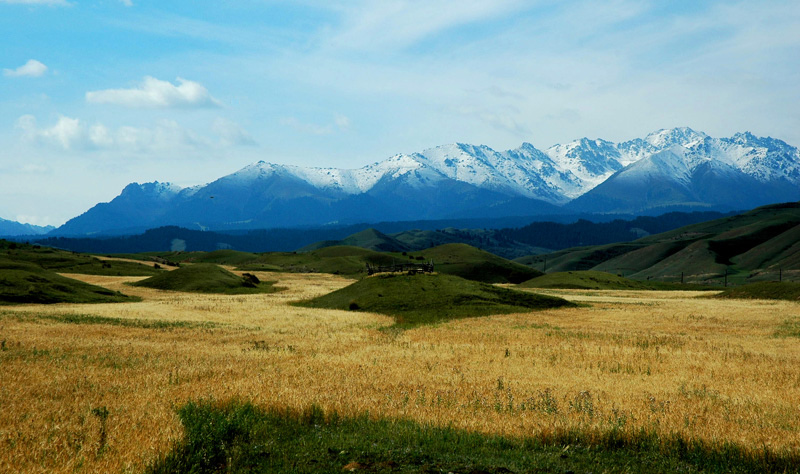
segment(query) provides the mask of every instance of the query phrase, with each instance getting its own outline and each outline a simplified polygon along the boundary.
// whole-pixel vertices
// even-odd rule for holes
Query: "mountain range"
[[[186,188],[159,182],[129,184],[113,201],[98,204],[54,231],[52,235],[126,234],[166,225],[215,230],[313,226],[363,222],[593,213],[620,213],[650,215],[677,210],[710,210],[725,211],[750,208],[769,203],[800,200],[800,152],[781,140],[739,133],[730,138],[714,138],[689,128],[677,128],[650,133],[646,137],[620,143],[585,138],[540,151],[528,142],[513,150],[496,151],[484,145],[450,144],[411,154],[402,154],[356,169],[312,168],[274,164],[261,161],[207,184]]]
[[[28,236],[33,236],[44,235],[56,228],[52,226],[38,226],[30,224],[26,224],[0,218],[0,236],[19,236],[23,235]]]

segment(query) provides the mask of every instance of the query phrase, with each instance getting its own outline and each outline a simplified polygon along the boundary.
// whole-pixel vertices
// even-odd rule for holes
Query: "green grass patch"
[[[374,265],[391,265],[396,258],[388,254],[351,246],[331,246],[308,252],[273,252],[262,254],[256,260],[238,266],[238,270],[249,271],[276,271],[310,273],[326,273],[350,276],[365,275],[367,263]]]
[[[434,274],[407,275],[403,274],[382,274],[366,278],[326,295],[296,304],[308,307],[373,312],[393,316],[399,326],[411,326],[434,323],[459,318],[577,306],[573,303],[560,298],[535,294],[503,288],[450,275]]]
[[[651,289],[646,283],[626,278],[609,273],[597,271],[569,271],[545,274],[522,283],[518,286],[525,288],[544,288],[577,289],[620,290],[628,290]]]
[[[211,263],[223,265],[234,265],[232,266],[242,265],[256,260],[259,256],[258,254],[225,249],[208,252],[194,252],[187,254],[181,260],[188,263]]]
[[[777,337],[791,337],[800,338],[800,318],[791,318],[785,320],[777,329],[774,334]]]
[[[12,263],[29,263],[46,270],[50,270],[57,273],[70,273],[113,276],[149,276],[157,274],[161,271],[152,265],[141,264],[133,262],[111,261],[103,261],[93,256],[29,244],[18,244],[0,240],[0,269]]]
[[[718,298],[749,299],[784,300],[799,302],[800,300],[800,283],[792,282],[758,282],[727,289],[714,297]]]
[[[704,285],[643,281],[635,280],[600,271],[570,271],[564,272],[549,273],[519,284],[520,288],[582,289],[605,290],[658,290],[662,291],[679,290],[697,290],[701,291],[714,289]]]
[[[31,263],[19,262],[0,261],[0,305],[33,303],[35,304],[70,303],[103,303],[140,301],[139,298],[127,296],[121,293],[62,276]]]
[[[138,282],[132,283],[132,285],[157,289],[175,291],[205,293],[238,294],[263,293],[270,293],[278,290],[273,286],[274,282],[261,282],[256,278],[240,277],[214,264],[199,263],[183,266],[175,270],[163,273]]]
[[[712,444],[676,437],[663,437],[647,432],[626,434],[614,429],[591,433],[573,431],[521,438],[484,435],[451,428],[421,425],[409,420],[373,419],[368,416],[345,418],[314,405],[300,412],[284,409],[260,409],[248,403],[201,401],[191,402],[178,410],[186,435],[165,455],[151,463],[145,470],[146,474],[193,473],[265,473],[282,472],[305,473],[360,472],[385,473],[495,473],[546,472],[663,473],[685,472],[702,473],[795,473],[800,471],[800,455],[796,453],[776,454],[765,449],[749,452],[734,444]]]
[[[11,318],[22,321],[39,320],[47,320],[67,324],[90,325],[107,325],[133,328],[152,329],[174,329],[178,328],[193,329],[209,329],[218,327],[216,323],[206,322],[184,321],[150,320],[116,318],[84,314],[57,314],[10,312],[0,312],[0,319],[5,318]]]

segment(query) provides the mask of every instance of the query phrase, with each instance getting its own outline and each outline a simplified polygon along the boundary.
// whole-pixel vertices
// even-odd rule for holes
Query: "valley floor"
[[[300,308],[287,303],[320,295],[350,284],[350,280],[326,274],[258,273],[261,280],[276,280],[286,290],[270,294],[222,296],[173,293],[124,285],[135,277],[70,276],[143,298],[139,303],[2,307],[0,315],[0,472],[139,472],[183,436],[176,410],[190,400],[240,400],[264,407],[304,409],[312,404],[347,415],[400,418],[483,433],[529,436],[573,430],[600,435],[612,430],[633,435],[644,430],[712,443],[732,442],[746,450],[797,453],[800,448],[800,333],[800,304],[791,302],[719,300],[697,297],[708,293],[551,290],[545,292],[586,304],[579,308],[467,319],[403,331],[385,329],[394,323],[389,317],[366,313]]]

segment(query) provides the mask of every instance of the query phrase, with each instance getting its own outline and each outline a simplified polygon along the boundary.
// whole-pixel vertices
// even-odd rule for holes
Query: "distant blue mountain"
[[[5,237],[30,236],[36,236],[45,234],[55,229],[53,226],[45,226],[47,227],[25,224],[0,218],[0,236]]]
[[[168,225],[204,230],[249,229],[395,221],[549,215],[568,213],[612,213],[645,215],[675,210],[716,210],[745,209],[768,203],[800,200],[800,154],[797,149],[777,139],[756,137],[747,132],[719,140],[686,127],[653,132],[646,137],[617,144],[603,140],[581,139],[541,151],[526,142],[518,149],[499,152],[483,145],[451,144],[408,155],[403,154],[357,169],[308,168],[259,162],[205,185],[183,188],[167,183],[130,184],[112,202],[99,204],[54,231],[54,235],[88,235],[128,233]]]

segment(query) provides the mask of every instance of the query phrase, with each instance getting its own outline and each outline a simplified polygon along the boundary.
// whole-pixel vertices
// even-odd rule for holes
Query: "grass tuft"
[[[147,467],[146,474],[162,474],[192,472],[278,472],[325,473],[346,471],[419,473],[428,472],[475,472],[504,473],[512,472],[701,473],[798,472],[800,456],[797,452],[775,453],[766,449],[749,451],[731,443],[711,444],[675,436],[664,438],[645,430],[626,432],[615,428],[600,432],[574,430],[545,432],[525,438],[484,435],[446,427],[425,426],[409,420],[374,419],[367,416],[343,417],[314,405],[300,411],[285,409],[262,409],[240,401],[218,402],[203,400],[186,404],[178,412],[186,434],[170,451]]]
[[[52,321],[65,324],[88,325],[107,325],[131,328],[154,329],[174,329],[179,328],[192,329],[196,328],[207,329],[218,327],[218,325],[214,323],[206,321],[199,322],[170,320],[151,320],[118,318],[84,314],[73,314],[13,312],[0,312],[0,321],[4,318],[11,318],[21,321]]]

